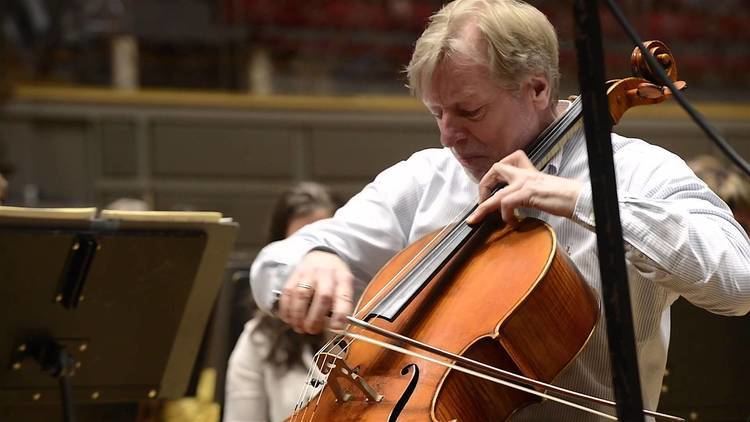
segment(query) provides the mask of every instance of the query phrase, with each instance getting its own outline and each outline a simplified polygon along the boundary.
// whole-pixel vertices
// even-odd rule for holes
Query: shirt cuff
[[[582,186],[571,217],[571,220],[590,230],[595,230],[595,220],[594,211],[590,181],[586,181]]]

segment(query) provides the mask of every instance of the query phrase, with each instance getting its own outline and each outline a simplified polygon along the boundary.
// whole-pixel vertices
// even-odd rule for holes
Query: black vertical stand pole
[[[574,9],[576,41],[585,133],[587,141],[588,158],[592,190],[602,290],[606,321],[617,413],[618,419],[622,421],[644,421],[643,409],[632,316],[624,254],[622,231],[620,220],[611,138],[612,125],[605,89],[603,52],[597,0],[575,0]]]
[[[68,375],[61,375],[58,380],[61,395],[63,422],[75,422],[75,417],[72,394],[72,390],[70,380]]]

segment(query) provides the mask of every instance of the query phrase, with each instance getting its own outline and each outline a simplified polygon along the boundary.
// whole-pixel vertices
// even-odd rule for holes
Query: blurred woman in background
[[[299,334],[275,317],[259,312],[245,326],[230,357],[227,372],[224,422],[270,422],[282,421],[291,414],[303,388],[313,360],[313,353],[323,345],[322,335]],[[269,242],[283,239],[309,223],[332,216],[337,205],[335,199],[324,186],[311,182],[302,182],[284,192],[277,202],[271,217]]]

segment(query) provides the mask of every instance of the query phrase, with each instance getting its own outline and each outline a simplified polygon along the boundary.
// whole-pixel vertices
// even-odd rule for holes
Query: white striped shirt
[[[647,409],[656,409],[666,362],[670,325],[669,307],[681,294],[693,303],[714,312],[729,315],[743,315],[750,311],[750,242],[726,205],[695,176],[682,159],[667,151],[639,140],[613,135],[612,137],[638,356],[644,404]],[[272,301],[272,289],[280,289],[291,269],[312,247],[325,246],[333,249],[349,264],[360,291],[386,261],[410,243],[450,222],[477,199],[477,185],[465,173],[448,149],[430,149],[419,152],[386,170],[341,208],[332,219],[322,220],[304,228],[286,240],[272,244],[262,250],[252,267],[252,290],[260,307],[268,309]],[[598,263],[585,140],[579,132],[553,159],[544,171],[586,182],[571,220],[528,209],[526,214],[547,221],[555,231],[560,245],[566,250],[588,283],[599,293],[601,285]],[[611,400],[613,395],[605,325],[602,321],[578,357],[555,379],[554,384]],[[588,414],[550,402],[526,407],[512,420],[597,420]]]

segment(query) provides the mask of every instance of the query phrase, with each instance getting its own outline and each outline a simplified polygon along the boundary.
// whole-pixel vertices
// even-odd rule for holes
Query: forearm
[[[668,289],[680,294],[695,304],[716,313],[731,315],[743,315],[750,311],[750,248],[746,236],[732,218],[730,212],[719,204],[712,204],[706,200],[697,198],[680,200],[635,198],[622,193],[620,200],[620,213],[628,263],[643,276]],[[577,204],[574,219],[590,229],[594,226],[593,210],[590,199],[590,190],[587,186]]]
[[[271,243],[262,249],[251,266],[250,279],[252,293],[259,308],[265,312],[271,313],[272,307],[278,298],[275,292],[281,291],[285,282],[295,266],[307,252],[316,246],[294,239],[287,240]]]

